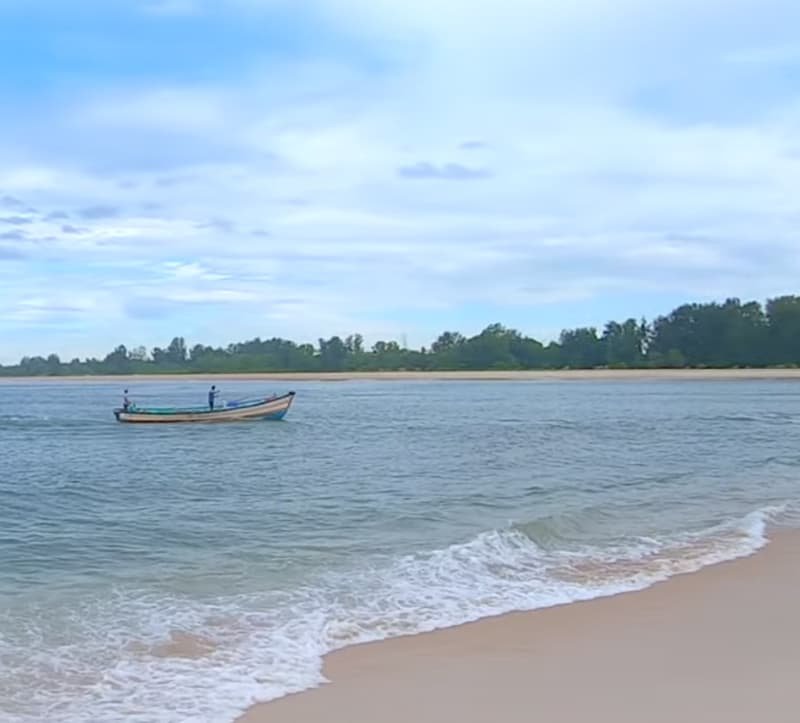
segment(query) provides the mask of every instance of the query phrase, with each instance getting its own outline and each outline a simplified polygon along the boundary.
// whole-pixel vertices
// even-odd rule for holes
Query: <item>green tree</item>
[[[770,346],[769,362],[773,364],[790,365],[800,364],[800,296],[787,295],[768,300],[766,306],[766,314],[768,322],[768,330],[767,334]]]
[[[656,366],[675,356],[672,352],[679,353],[686,365],[696,367],[756,366],[765,363],[768,356],[765,346],[767,341],[767,322],[759,304],[753,301],[743,305],[737,298],[731,298],[722,303],[690,304],[682,305],[666,316],[657,318],[654,322],[648,357]]]
[[[129,357],[132,361],[137,362],[146,362],[148,359],[148,352],[146,346],[139,346],[132,349],[129,353]]]
[[[119,345],[103,359],[103,364],[108,373],[126,373],[130,371],[132,366],[127,348],[123,345]]]
[[[170,343],[167,350],[168,361],[175,364],[182,364],[186,362],[188,358],[187,348],[183,337],[175,337]]]
[[[431,344],[431,351],[434,353],[440,353],[449,351],[465,343],[466,340],[463,335],[457,332],[445,331]]]
[[[51,376],[60,374],[61,369],[61,362],[59,356],[56,354],[50,354],[46,360],[46,373]]]
[[[347,349],[342,339],[338,336],[334,336],[327,340],[319,339],[319,352],[322,371],[339,371],[343,369],[348,355]]]
[[[63,364],[57,355],[24,357],[16,366],[0,367],[1,375],[33,375],[174,372],[301,371],[359,369],[371,370],[430,369],[539,369],[564,367],[587,368],[603,366],[642,367],[758,366],[780,364],[800,365],[800,297],[788,295],[768,300],[765,309],[756,301],[743,303],[735,297],[720,302],[684,304],[655,319],[649,327],[644,320],[608,321],[599,337],[594,326],[563,330],[558,342],[543,343],[495,322],[470,339],[455,331],[445,331],[431,344],[430,349],[411,350],[393,340],[377,342],[366,352],[361,334],[351,334],[343,341],[339,336],[319,340],[319,347],[276,337],[265,339],[258,337],[219,348],[195,344],[189,353],[183,337],[174,337],[166,349],[156,347],[149,357],[144,346],[131,350],[121,344],[102,359],[73,360]]]
[[[604,350],[606,365],[613,367],[634,367],[641,366],[644,361],[648,332],[648,328],[643,319],[641,323],[632,318],[630,318],[621,324],[612,320],[606,324],[602,337],[602,345]]]
[[[596,327],[584,327],[571,330],[563,330],[560,336],[561,365],[572,368],[591,368],[602,366],[605,360],[604,347],[602,340],[598,337]]]
[[[351,334],[345,340],[345,346],[348,354],[358,356],[364,352],[363,342],[363,338],[361,334]]]
[[[505,328],[502,324],[495,323],[488,326],[477,335],[469,339],[459,347],[459,357],[463,359],[465,368],[472,369],[511,369],[521,366],[512,353],[512,346],[518,347],[521,337],[517,331]]]

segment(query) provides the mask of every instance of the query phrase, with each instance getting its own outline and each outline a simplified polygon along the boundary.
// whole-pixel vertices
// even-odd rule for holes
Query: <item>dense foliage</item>
[[[177,337],[165,348],[129,350],[121,344],[103,359],[61,361],[57,355],[23,358],[17,366],[0,367],[0,375],[62,375],[105,374],[279,372],[418,370],[488,370],[588,368],[751,367],[800,365],[800,296],[785,296],[769,300],[764,308],[757,302],[742,303],[736,298],[721,303],[685,304],[649,323],[631,318],[623,322],[608,322],[601,332],[592,326],[562,331],[559,341],[545,344],[495,323],[469,339],[456,332],[444,331],[428,349],[410,350],[393,341],[379,341],[366,350],[360,334],[319,340],[317,346],[276,338],[235,343],[223,349],[200,345],[188,348],[182,337]]]

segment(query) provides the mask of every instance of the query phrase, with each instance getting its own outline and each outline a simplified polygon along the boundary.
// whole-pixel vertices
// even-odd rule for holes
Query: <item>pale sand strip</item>
[[[551,723],[589,721],[596,723],[793,723],[800,721],[800,532],[781,532],[766,549],[749,558],[714,566],[690,575],[682,575],[644,591],[538,611],[508,615],[429,634],[352,647],[326,657],[325,673],[333,682],[321,688],[251,708],[237,723],[428,723],[450,721],[461,723]]]
[[[632,369],[626,370],[604,369],[577,370],[477,371],[307,372],[219,374],[193,374],[111,375],[39,377],[0,377],[0,383],[94,382],[141,383],[152,381],[170,381],[178,383],[185,381],[198,381],[217,382],[229,380],[285,382],[298,381],[351,381],[358,380],[381,381],[406,381],[410,380],[431,381],[439,380],[468,381],[563,381],[572,380],[587,381],[600,380],[604,381],[673,380],[800,380],[800,369],[776,369]]]

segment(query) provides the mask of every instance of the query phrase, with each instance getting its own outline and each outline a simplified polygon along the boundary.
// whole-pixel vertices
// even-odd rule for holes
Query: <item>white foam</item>
[[[41,721],[159,723],[195,721],[228,723],[248,705],[322,684],[322,655],[349,644],[432,630],[517,610],[529,610],[640,589],[679,573],[690,572],[710,564],[747,555],[766,544],[765,526],[787,512],[786,506],[761,509],[737,521],[664,539],[636,538],[601,547],[584,546],[553,551],[544,549],[517,529],[485,532],[467,543],[398,559],[374,558],[357,572],[324,574],[310,587],[219,599],[213,603],[126,593],[73,610],[66,621],[49,620],[44,609],[36,625],[0,642],[0,706],[17,706],[0,712],[7,723]],[[152,647],[165,642],[178,629],[214,643],[213,651],[196,658],[153,656]]]

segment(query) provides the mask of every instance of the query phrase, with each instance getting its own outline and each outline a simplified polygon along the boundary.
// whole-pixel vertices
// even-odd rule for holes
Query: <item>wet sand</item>
[[[252,707],[237,723],[435,723],[541,722],[646,723],[797,723],[800,719],[800,531],[781,531],[765,549],[752,556],[676,577],[646,590],[532,612],[510,614],[428,634],[351,647],[328,655],[324,673],[331,682],[321,688]]]

